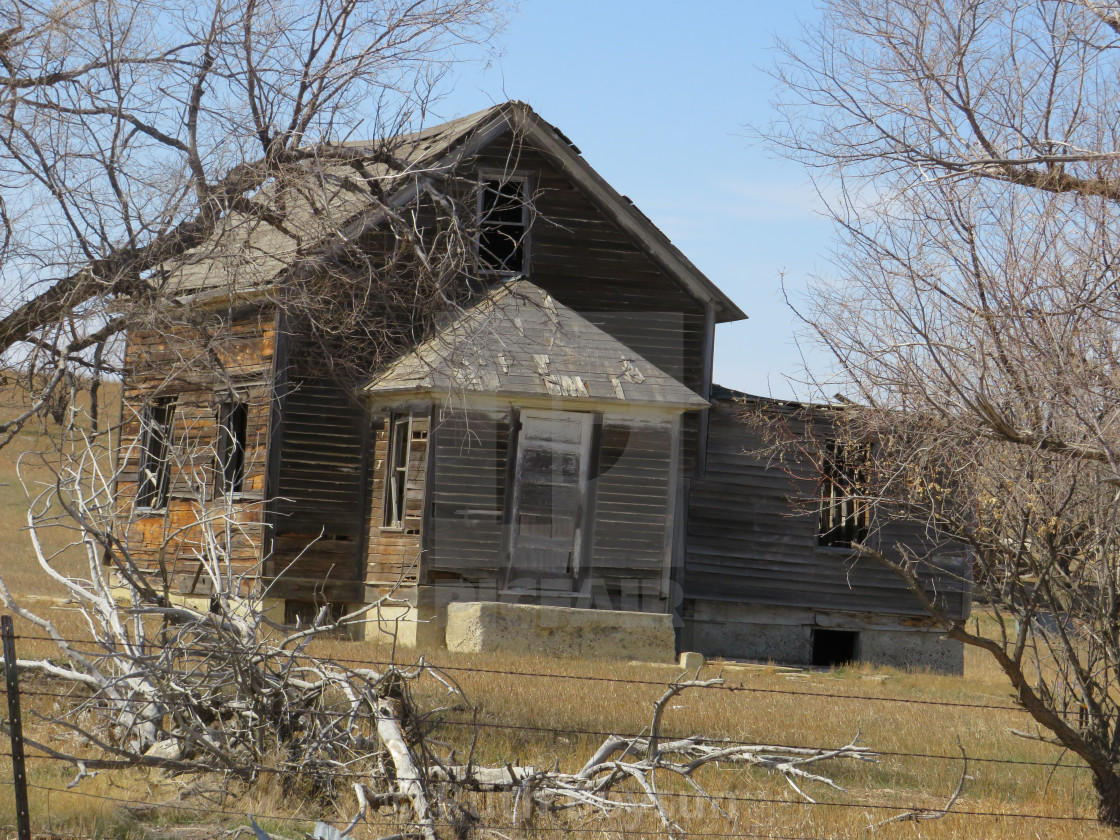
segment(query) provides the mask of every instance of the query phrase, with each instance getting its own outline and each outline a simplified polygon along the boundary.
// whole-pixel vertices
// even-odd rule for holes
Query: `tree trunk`
[[[1115,828],[1120,826],[1120,776],[1112,766],[1102,768],[1094,768],[1094,787],[1099,797],[1098,808],[1098,818],[1101,823]]]

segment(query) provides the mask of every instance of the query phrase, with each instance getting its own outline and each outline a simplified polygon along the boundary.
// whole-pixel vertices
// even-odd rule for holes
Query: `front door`
[[[521,417],[515,476],[511,558],[506,588],[515,590],[572,591],[579,572],[580,553],[592,430],[592,415],[585,413],[523,411]]]

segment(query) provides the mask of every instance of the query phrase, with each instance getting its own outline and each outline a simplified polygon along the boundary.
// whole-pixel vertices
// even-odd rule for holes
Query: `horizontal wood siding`
[[[434,486],[429,495],[432,505],[431,557],[427,558],[427,569],[438,580],[445,572],[472,582],[497,580],[503,559],[503,519],[509,434],[509,413],[452,410],[445,410],[434,431]]]
[[[528,275],[531,281],[700,395],[704,390],[704,307],[669,276],[539,152],[523,145],[511,151],[512,142],[508,133],[491,143],[476,160],[479,168],[533,173],[534,182],[534,209]],[[685,439],[682,455],[690,469],[696,439],[694,422]]]
[[[262,522],[271,402],[271,369],[276,337],[273,311],[265,307],[243,311],[231,322],[216,315],[202,327],[186,326],[156,330],[134,330],[127,336],[123,382],[116,499],[122,541],[135,561],[161,583],[182,594],[209,595],[208,581],[200,575],[198,558],[218,543],[247,588],[252,585],[259,573],[264,538]],[[136,508],[141,457],[142,423],[146,403],[168,399],[173,405],[170,440],[168,496],[165,508]],[[231,498],[222,494],[216,467],[218,424],[217,405],[232,394],[247,405],[245,458],[241,493]]]
[[[361,566],[366,530],[364,450],[366,409],[348,387],[324,377],[316,377],[293,367],[288,390],[283,401],[283,425],[275,501],[275,533],[269,572],[280,577],[273,585],[273,594],[284,598],[360,601],[364,598],[364,571]]]
[[[850,550],[817,546],[818,517],[811,508],[817,492],[817,483],[806,465],[771,465],[757,434],[740,419],[741,404],[721,400],[710,412],[706,473],[692,481],[688,518],[684,583],[685,599],[708,599],[745,604],[869,612],[899,615],[925,615],[925,611],[897,575],[870,560],[854,559]],[[929,544],[920,525],[892,525],[877,535],[883,549],[889,551],[900,543],[918,548]],[[964,614],[965,596],[959,591],[943,592],[947,609],[956,614]],[[947,560],[959,572],[964,570],[963,558]],[[960,585],[946,580],[950,590]]]
[[[632,606],[629,595],[656,596],[660,590],[665,560],[665,538],[669,497],[673,429],[670,422],[622,421],[605,418],[602,429],[597,485],[592,576],[614,598],[625,592],[627,596],[617,605],[621,608]]]

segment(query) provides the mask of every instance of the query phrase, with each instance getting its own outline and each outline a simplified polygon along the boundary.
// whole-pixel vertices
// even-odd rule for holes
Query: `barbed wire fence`
[[[8,699],[9,716],[3,727],[12,741],[11,751],[0,751],[0,758],[13,762],[13,779],[0,779],[0,788],[10,788],[16,803],[17,826],[0,826],[0,830],[15,828],[17,840],[33,840],[28,802],[28,791],[58,792],[58,788],[29,782],[22,764],[74,764],[72,757],[23,752],[18,708],[20,697],[46,698],[62,702],[81,698],[77,691],[49,691],[18,686],[17,668],[5,665],[15,661],[14,642],[57,641],[54,637],[13,634],[10,616],[0,616],[0,634],[4,641],[5,683],[0,684]],[[831,802],[757,795],[661,790],[657,794],[668,800],[683,802],[695,801],[718,808],[733,804],[763,805],[787,808],[844,809],[907,815],[931,813],[930,809],[905,803]],[[954,701],[720,684],[706,687],[709,691],[738,692],[824,699],[845,703],[876,703],[953,708],[977,711],[1028,714],[1022,707],[1004,704]],[[231,837],[248,830],[261,840],[274,840],[256,821],[299,828],[315,822],[316,830],[303,836],[333,840],[350,836],[312,817],[275,813],[247,813],[241,810],[174,801],[166,807],[204,819],[248,820],[250,825],[226,833]],[[665,680],[524,670],[511,670],[461,665],[439,665],[440,671],[477,675],[666,688]],[[640,739],[643,734],[585,728],[481,721],[477,720],[441,720],[438,726],[574,737]],[[1050,814],[1004,810],[982,810],[953,807],[951,814],[962,817],[982,817],[1015,821],[1032,821],[1041,825],[1067,823],[1092,825],[1097,817],[1072,814]],[[657,835],[657,831],[610,826],[534,825],[532,833],[550,835],[560,833],[578,836],[592,833],[618,837]],[[1071,762],[968,755],[967,762],[1018,767],[1044,768],[1077,772],[1087,770],[1083,765]],[[743,838],[767,837],[776,840],[830,840],[805,834],[785,835],[737,830],[724,832],[686,831],[688,837]],[[66,795],[93,799],[123,809],[152,810],[153,802],[70,789]],[[961,756],[935,752],[875,750],[874,756],[939,761],[960,761]],[[329,657],[334,662],[370,667],[400,665],[388,660]],[[505,832],[525,831],[524,823],[478,825],[502,838]],[[103,835],[50,832],[49,840],[95,840]],[[350,781],[366,776],[364,772],[320,770],[320,774]],[[435,820],[430,826],[457,834],[463,827],[458,822]],[[718,743],[727,748],[757,746],[752,742],[719,738]],[[133,767],[134,761],[100,761],[101,767]],[[660,733],[663,741],[686,740],[688,734]],[[385,840],[404,840],[415,835],[407,825],[402,832]],[[292,713],[332,714],[328,709],[291,709]],[[263,765],[252,769],[261,774],[286,772]],[[69,644],[91,646],[90,639],[64,639]],[[826,751],[828,747],[798,744],[797,749]],[[615,795],[638,797],[640,793],[620,791]]]

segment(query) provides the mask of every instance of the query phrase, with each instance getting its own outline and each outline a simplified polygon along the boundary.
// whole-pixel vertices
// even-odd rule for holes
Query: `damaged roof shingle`
[[[526,279],[505,282],[429,339],[391,364],[364,389],[371,394],[426,392],[454,394],[483,393],[658,404],[688,409],[705,409],[709,403],[625,345]]]

